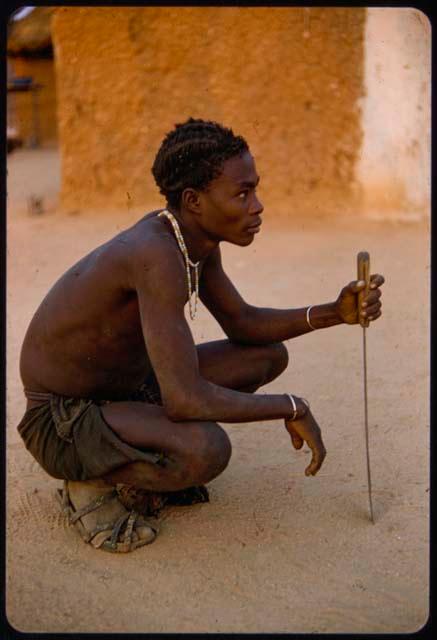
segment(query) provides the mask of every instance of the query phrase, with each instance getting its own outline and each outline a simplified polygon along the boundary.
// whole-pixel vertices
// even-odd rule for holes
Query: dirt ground
[[[375,526],[369,521],[363,413],[362,336],[360,327],[337,326],[287,342],[292,362],[288,370],[265,390],[272,392],[293,392],[308,398],[321,425],[328,454],[321,472],[312,479],[304,476],[309,450],[293,451],[281,421],[224,426],[233,443],[233,456],[226,471],[209,485],[211,503],[166,511],[156,543],[126,555],[108,554],[85,545],[61,515],[53,493],[60,483],[44,474],[25,449],[15,428],[25,409],[18,371],[19,350],[31,316],[51,285],[76,259],[140,217],[141,211],[55,211],[60,169],[56,150],[18,150],[8,160],[7,421],[7,613],[10,624],[20,631],[37,632],[412,632],[424,625],[428,617],[429,577],[429,225],[346,219],[312,222],[294,216],[280,225],[268,207],[268,193],[264,193],[264,228],[249,248],[223,245],[225,267],[244,297],[253,304],[283,308],[332,301],[342,286],[355,277],[357,251],[369,250],[373,270],[385,274],[383,317],[368,331],[369,406],[370,446]],[[197,319],[190,323],[197,342],[220,338],[222,331],[201,305]],[[44,213],[28,213],[26,202],[30,194],[43,198]],[[158,196],[144,205],[144,212],[162,204]]]

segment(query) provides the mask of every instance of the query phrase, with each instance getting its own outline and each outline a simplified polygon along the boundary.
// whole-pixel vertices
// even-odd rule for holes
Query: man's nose
[[[256,214],[260,215],[263,213],[264,207],[262,203],[256,195],[255,194],[253,199],[250,213],[252,214]]]

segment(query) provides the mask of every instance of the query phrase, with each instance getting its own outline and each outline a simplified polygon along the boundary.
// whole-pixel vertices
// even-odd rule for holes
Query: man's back
[[[20,369],[24,386],[35,391],[48,391],[71,396],[116,399],[135,389],[144,381],[151,369],[150,363],[145,346],[133,277],[142,248],[158,236],[169,236],[169,230],[156,218],[157,212],[152,212],[134,225],[94,250],[74,265],[56,282],[35,313],[26,335],[21,352]]]

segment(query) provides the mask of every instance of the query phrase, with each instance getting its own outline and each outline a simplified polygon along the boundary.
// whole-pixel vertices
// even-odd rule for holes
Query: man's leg
[[[168,419],[162,407],[138,402],[114,402],[101,407],[103,417],[115,433],[124,441],[136,447],[163,453],[163,464],[136,462],[119,467],[99,480],[69,484],[71,499],[76,509],[83,507],[93,498],[112,489],[115,484],[123,484],[152,492],[171,492],[206,483],[220,474],[228,464],[231,454],[231,444],[225,431],[214,422],[173,422]],[[224,340],[198,345],[199,364],[201,375],[218,385],[242,391],[252,392],[276,378],[288,365],[288,352],[282,344],[259,346],[247,346]],[[120,503],[102,507],[99,514],[90,513],[81,519],[86,529],[91,529],[104,520],[112,519],[115,513],[122,515],[125,507]],[[150,531],[138,529],[138,537],[148,538]]]
[[[155,451],[163,454],[161,463],[133,462],[119,467],[102,477],[83,482],[67,482],[68,500],[74,511],[83,510],[106,495],[110,498],[109,502],[80,517],[80,522],[77,526],[89,533],[104,527],[102,534],[90,535],[90,543],[96,546],[108,547],[108,539],[116,529],[116,521],[129,515],[126,507],[144,513],[156,510],[156,499],[164,500],[165,494],[205,484],[221,473],[227,465],[231,455],[231,444],[225,431],[214,422],[173,422],[168,419],[163,407],[139,402],[114,402],[100,407],[105,420],[120,439],[136,448]],[[139,545],[152,541],[155,535],[150,527],[136,525],[133,543]],[[117,538],[118,549],[122,549],[124,529]],[[115,486],[120,484],[128,487],[118,488],[118,496],[112,496]],[[127,496],[123,493],[127,488]]]
[[[221,473],[228,464],[231,454],[231,444],[225,431],[214,422],[172,422],[166,415],[163,407],[151,405],[140,402],[115,402],[101,407],[104,419],[114,432],[125,442],[136,448],[163,453],[162,463],[152,464],[145,462],[133,462],[118,468],[106,475],[104,479],[112,484],[121,483],[132,485],[154,492],[164,492],[175,491],[208,482]]]
[[[122,440],[135,447],[164,453],[164,465],[152,465],[142,462],[131,463],[112,472],[104,477],[108,482],[132,484],[151,491],[173,491],[208,482],[221,473],[227,465],[231,455],[231,444],[225,431],[214,422],[173,422],[167,418],[162,407],[135,402],[113,402],[101,408],[104,419]],[[274,379],[285,369],[288,363],[288,352],[281,343],[262,346],[248,346],[221,340],[197,346],[201,376],[218,385],[237,390],[251,392]]]
[[[289,361],[288,352],[284,344],[280,343],[253,346],[236,343],[226,340],[220,340],[197,345],[200,373],[204,378],[217,385],[236,390],[252,392],[275,379],[287,368]]]

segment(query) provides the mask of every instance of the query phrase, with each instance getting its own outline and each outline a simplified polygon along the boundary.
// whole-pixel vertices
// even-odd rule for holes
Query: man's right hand
[[[291,437],[292,443],[295,449],[301,449],[305,441],[312,452],[312,458],[310,463],[305,470],[305,475],[309,476],[317,473],[321,466],[326,455],[326,450],[323,443],[320,429],[309,408],[305,416],[295,420],[291,420],[287,418],[284,420],[286,428]]]

